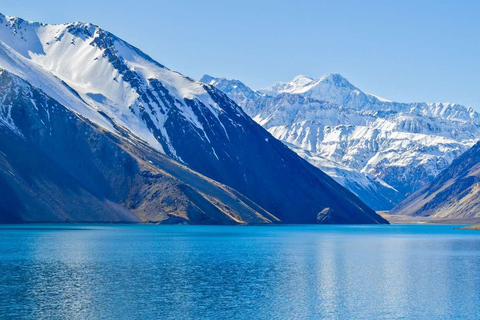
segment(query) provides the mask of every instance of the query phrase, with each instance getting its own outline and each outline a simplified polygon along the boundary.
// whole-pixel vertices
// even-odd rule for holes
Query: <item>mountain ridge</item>
[[[253,90],[235,80],[235,85],[227,79],[208,76],[201,79],[221,89],[241,106],[253,119],[307,160],[332,176],[356,194],[370,206],[378,210],[389,210],[412,193],[428,183],[458,156],[469,148],[480,136],[480,115],[471,108],[456,104],[434,103],[397,103],[365,93],[337,74],[331,74],[316,79],[299,75],[290,82],[279,82],[265,89]]]
[[[95,222],[214,223],[225,224],[248,223],[268,223],[279,220],[253,204],[240,195],[235,196],[229,188],[195,173],[189,173],[188,169],[148,150],[141,142],[129,140],[104,132],[92,122],[73,113],[39,90],[8,72],[0,70],[0,95],[5,98],[0,109],[2,116],[8,114],[9,123],[4,122],[5,117],[0,117],[0,144],[2,148],[0,174],[2,197],[0,221],[19,222]],[[229,204],[231,213],[223,215],[221,207]],[[188,180],[178,178],[179,174],[190,176]],[[75,148],[68,147],[75,141]],[[151,199],[152,193],[158,195]],[[168,200],[172,195],[176,199]],[[13,207],[14,214],[9,215]]]
[[[438,175],[430,184],[419,190],[406,199],[390,212],[394,215],[420,216],[436,220],[468,220],[480,222],[480,201],[478,201],[480,193],[480,142],[477,142],[474,146],[452,162],[452,164]]]

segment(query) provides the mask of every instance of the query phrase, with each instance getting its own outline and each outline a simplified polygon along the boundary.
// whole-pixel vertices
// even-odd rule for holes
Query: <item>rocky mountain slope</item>
[[[110,134],[86,119],[72,112],[23,80],[2,69],[0,75],[0,149],[0,222],[151,222],[174,223],[217,223],[225,224],[278,222],[276,218],[234,190],[194,172],[152,149],[142,142]]]
[[[128,141],[114,144],[136,159],[148,149],[149,158],[162,159],[162,163],[176,169],[188,167],[216,185],[215,181],[233,188],[237,197],[248,199],[249,212],[258,218],[237,218],[243,222],[274,221],[289,223],[386,223],[383,219],[351,193],[322,172],[299,157],[252,120],[226,95],[213,87],[193,80],[167,68],[112,34],[92,24],[78,23],[48,25],[0,15],[0,67],[17,77],[36,90],[40,90],[47,99],[54,100],[68,111],[115,140]],[[164,221],[155,215],[166,210],[154,204],[164,191],[159,190],[147,198],[142,206],[147,212],[140,219],[144,221]],[[4,107],[3,121],[12,132],[22,135],[17,123],[9,118],[11,107]],[[67,157],[53,138],[46,153],[50,157]],[[129,182],[122,180],[124,193],[111,201],[128,206]],[[210,192],[204,192],[195,187],[198,193],[189,192],[185,199],[199,198],[198,194],[208,198]],[[42,128],[41,123],[34,123],[37,129],[48,137],[48,128]],[[35,108],[39,103],[34,99],[23,108]],[[191,186],[183,172],[177,180]],[[113,178],[120,174],[113,167],[108,176]],[[164,201],[170,205],[177,197],[173,195]],[[142,183],[138,182],[138,192],[143,192]],[[133,145],[142,149],[124,149]],[[180,162],[175,165],[167,158]],[[92,146],[83,151],[91,153]],[[230,204],[222,212],[229,212]],[[36,148],[39,142],[35,140],[33,144]],[[73,140],[69,140],[70,145],[75,145]],[[67,142],[61,146],[69,148]]]
[[[412,193],[430,182],[458,156],[468,149],[480,136],[480,115],[470,108],[452,103],[402,103],[392,102],[361,91],[339,75],[332,74],[316,79],[299,75],[287,83],[280,82],[263,90],[252,90],[239,81],[205,76],[200,81],[216,86],[236,102],[258,123],[309,162],[320,168],[356,194],[371,207],[378,210],[390,209]]]
[[[427,217],[437,220],[452,220],[473,221],[480,222],[480,141],[458,158],[446,169],[437,176],[434,181],[409,197],[393,210],[391,214],[419,216]]]

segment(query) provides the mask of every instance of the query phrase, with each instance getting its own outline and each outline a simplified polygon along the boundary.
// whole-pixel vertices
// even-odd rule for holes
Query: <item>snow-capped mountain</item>
[[[263,208],[278,221],[294,223],[376,223],[385,221],[352,194],[322,172],[304,161],[252,120],[243,110],[223,93],[212,86],[191,79],[163,66],[136,48],[97,26],[87,23],[73,23],[54,25],[30,22],[17,18],[0,15],[0,67],[44,93],[48,98],[56,101],[75,115],[107,133],[136,145],[141,142],[207,177],[233,188]],[[18,133],[18,121],[13,121],[7,107],[3,113],[3,121],[10,130]],[[197,193],[212,203],[217,203],[207,192],[196,189]],[[224,206],[222,212],[229,212],[228,206]],[[37,102],[33,101],[30,107],[35,108]],[[40,126],[37,130],[48,130]]]
[[[317,79],[299,75],[289,82],[279,82],[265,89],[253,90],[238,81],[204,76],[201,81],[215,86],[226,93],[235,101],[256,121],[277,138],[283,141],[301,156],[333,177],[339,182],[358,195],[369,205],[378,210],[390,209],[411,193],[430,182],[458,156],[470,147],[480,136],[480,115],[470,108],[453,103],[397,103],[363,92],[338,74],[330,74]]]

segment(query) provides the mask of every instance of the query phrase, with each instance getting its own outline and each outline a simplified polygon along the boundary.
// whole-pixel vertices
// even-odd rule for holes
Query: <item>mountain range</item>
[[[448,167],[454,159],[470,148],[480,138],[480,115],[471,108],[453,103],[403,103],[393,102],[362,91],[339,74],[330,74],[316,79],[300,75],[288,82],[279,82],[267,88],[254,90],[239,81],[205,75],[200,81],[213,85],[224,92],[258,123],[302,157],[334,178],[338,182],[359,196],[366,204],[377,210],[390,210],[411,194],[432,182],[438,174]]]
[[[356,196],[319,169],[301,158],[254,121],[228,96],[213,86],[196,81],[169,69],[114,35],[91,23],[46,24],[0,15],[0,169],[1,205],[0,222],[86,221],[231,224],[246,223],[388,223]]]

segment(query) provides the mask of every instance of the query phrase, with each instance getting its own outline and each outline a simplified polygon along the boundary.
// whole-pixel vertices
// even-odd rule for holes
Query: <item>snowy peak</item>
[[[205,117],[207,112],[211,121],[220,122],[219,115],[224,111],[212,96],[212,89],[206,89],[205,85],[168,69],[151,58],[146,54],[117,37],[93,24],[79,22],[52,25],[30,22],[16,18],[0,16],[0,44],[3,43],[4,51],[12,52],[11,56],[22,56],[22,68],[11,68],[11,63],[0,62],[0,66],[36,85],[41,82],[33,78],[30,70],[36,70],[43,78],[53,77],[58,81],[50,81],[49,86],[56,82],[52,90],[63,91],[65,86],[75,93],[77,102],[65,105],[90,119],[92,111],[106,118],[130,132],[134,133],[153,147],[181,161],[171,143],[169,134],[164,128],[172,114],[178,115],[187,121],[204,141],[210,139],[199,117]],[[192,109],[191,103],[200,106],[202,114]],[[231,106],[234,113],[241,117],[243,114],[235,106]],[[78,104],[87,105],[83,110],[71,107]]]
[[[218,80],[227,79],[225,78],[216,78],[211,76],[205,73],[199,81],[207,84],[214,85],[212,84]]]
[[[277,87],[276,91],[279,93],[294,93],[299,90],[307,86],[314,81],[314,79],[310,77],[303,75],[299,75],[295,77],[288,83],[277,82],[275,86]]]
[[[332,86],[338,88],[345,88],[353,91],[354,90],[360,90],[353,85],[345,78],[339,74],[328,74],[312,82],[305,90],[311,90],[317,87],[324,86]]]
[[[216,78],[209,75],[205,75],[199,80],[202,82],[212,86],[218,89],[229,96],[233,100],[247,113],[251,113],[251,108],[257,108],[251,103],[265,96],[261,93],[251,89],[242,82],[238,80],[232,80],[224,78]]]
[[[295,83],[299,85],[305,85],[313,81],[315,79],[304,75],[297,75],[292,79],[291,83]]]
[[[480,138],[480,115],[471,108],[451,103],[404,103],[392,102],[361,91],[339,74],[330,74],[316,79],[304,76],[298,76],[289,82],[280,82],[268,88],[258,91],[264,93],[262,97],[251,99],[239,98],[230,92],[230,88],[224,88],[229,80],[222,80],[224,86],[218,88],[225,92],[235,101],[258,123],[308,161],[334,177],[341,183],[360,196],[371,206],[377,209],[388,209],[411,193],[429,182],[455,158]]]
[[[359,109],[381,105],[385,100],[363,92],[352,84],[345,78],[339,74],[328,74],[319,78],[315,79],[305,76],[298,76],[289,82],[278,82],[272,86],[258,91],[271,96],[275,96],[286,93],[289,94],[299,94],[309,98],[333,103],[344,106],[353,107]]]
[[[289,82],[278,82],[272,86],[257,91],[275,97],[281,94],[298,94],[315,100],[324,101],[362,112],[377,113],[414,114],[424,117],[434,117],[449,120],[473,122],[480,124],[479,114],[469,107],[452,103],[404,103],[394,102],[369,93],[366,93],[355,86],[342,76],[338,74],[330,74],[314,79],[304,76],[298,76]]]
[[[25,28],[26,25],[35,25],[37,26],[42,25],[41,23],[28,21],[18,17],[4,15],[4,14],[0,13],[0,22],[1,24],[5,24],[5,26],[9,26],[14,30],[17,32],[21,31],[22,28]]]
[[[339,74],[328,74],[317,79],[312,79],[311,81],[307,82],[296,90],[290,93],[305,93],[309,91],[319,91],[326,87],[333,87],[339,89],[343,88],[347,89],[351,91],[359,89],[354,86],[345,78]],[[291,82],[295,81],[295,79]]]
[[[242,93],[246,96],[252,98],[256,96],[260,94],[247,86],[242,82],[234,79],[230,80],[225,78],[216,78],[209,75],[204,75],[199,81],[213,86],[219,89],[224,92],[226,91]]]
[[[294,93],[299,90],[300,90],[312,82],[314,79],[310,77],[302,75],[298,75],[288,82],[277,82],[272,86],[258,90],[264,93],[269,95],[274,96],[278,95],[282,93]]]
[[[358,89],[354,86],[345,78],[338,74],[329,74],[322,77],[315,79],[307,76],[301,75],[295,77],[289,82],[278,82],[272,86],[259,90],[262,92],[274,96],[284,93],[295,94],[303,94],[313,98],[317,98],[321,96],[324,98],[327,93],[343,90],[348,94],[350,92]]]

